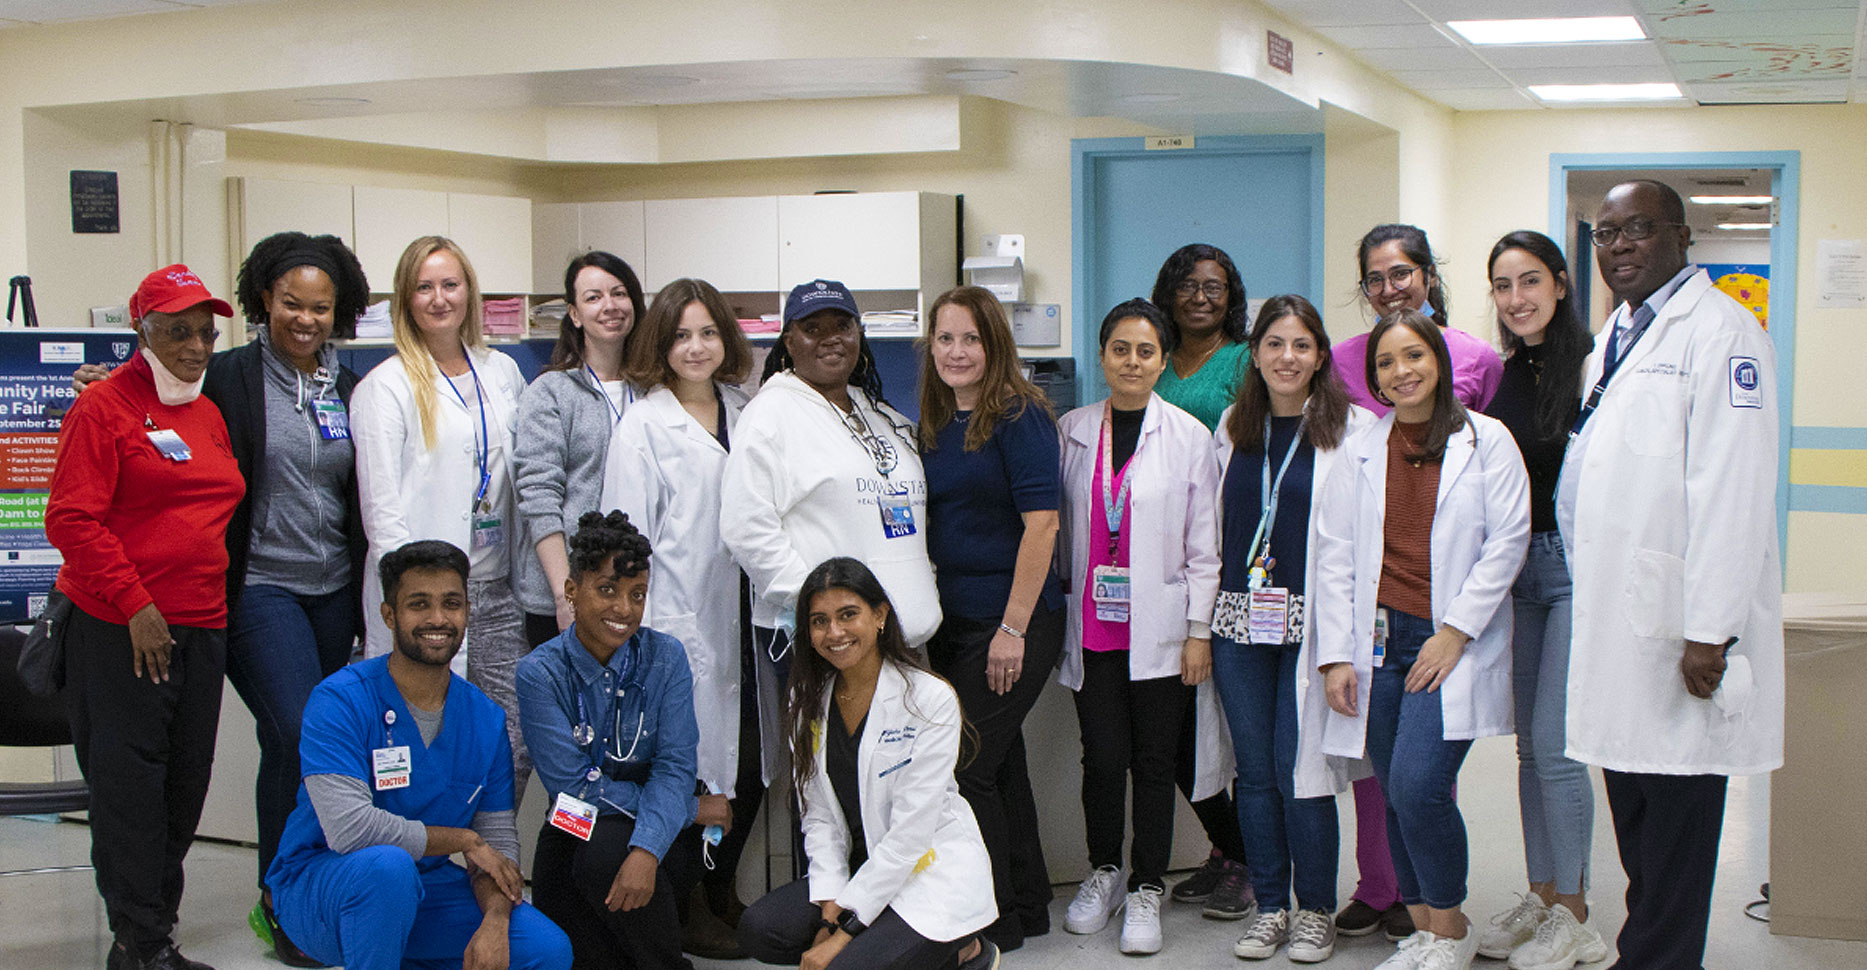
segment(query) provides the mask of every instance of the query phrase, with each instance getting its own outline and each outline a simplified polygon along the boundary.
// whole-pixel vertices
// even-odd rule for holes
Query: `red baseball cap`
[[[214,314],[230,318],[233,314],[232,306],[224,300],[213,297],[203,282],[186,265],[177,263],[155,271],[144,278],[129,302],[130,317],[134,321],[140,321],[147,312],[174,313],[205,303]]]

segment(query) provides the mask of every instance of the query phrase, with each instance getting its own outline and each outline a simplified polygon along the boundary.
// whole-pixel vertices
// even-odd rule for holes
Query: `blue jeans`
[[[1593,796],[1586,766],[1566,757],[1566,702],[1571,633],[1571,581],[1559,532],[1549,531],[1533,535],[1526,562],[1514,586],[1513,693],[1516,707],[1519,792],[1528,879],[1533,883],[1554,883],[1557,893],[1575,895],[1585,890],[1592,835]]]
[[[1298,735],[1296,703],[1297,649],[1242,643],[1215,635],[1213,639],[1213,680],[1230,727],[1237,765],[1236,804],[1253,890],[1261,910],[1288,910],[1293,873],[1297,903],[1303,909],[1334,911],[1340,838],[1334,797],[1295,798],[1293,777]]]
[[[1448,910],[1464,902],[1469,861],[1466,831],[1453,793],[1458,773],[1472,742],[1444,740],[1441,692],[1407,692],[1404,682],[1424,643],[1436,629],[1432,621],[1389,608],[1389,630],[1384,665],[1374,668],[1367,717],[1366,745],[1377,777],[1387,795],[1389,844],[1403,903]]]
[[[261,758],[254,786],[259,843],[258,874],[260,887],[276,853],[283,828],[295,804],[300,781],[299,743],[302,714],[314,687],[349,661],[358,631],[359,592],[355,586],[319,596],[298,595],[275,585],[249,585],[243,589],[228,623],[227,677],[254,717]]]

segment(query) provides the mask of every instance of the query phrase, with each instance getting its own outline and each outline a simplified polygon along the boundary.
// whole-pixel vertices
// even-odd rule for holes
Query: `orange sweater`
[[[1427,620],[1432,619],[1431,536],[1441,465],[1440,459],[1421,461],[1412,457],[1421,453],[1426,424],[1404,424],[1396,420],[1389,434],[1382,567],[1378,591],[1378,603]]]

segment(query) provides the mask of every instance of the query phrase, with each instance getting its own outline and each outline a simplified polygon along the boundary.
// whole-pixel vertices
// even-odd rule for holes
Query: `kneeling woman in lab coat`
[[[1063,475],[1062,528],[1072,564],[1061,684],[1074,690],[1083,748],[1082,798],[1091,872],[1065,914],[1068,932],[1093,934],[1126,905],[1120,947],[1126,953],[1155,953],[1162,947],[1159,907],[1171,848],[1175,778],[1183,718],[1190,705],[1199,704],[1194,801],[1217,793],[1231,774],[1229,756],[1215,757],[1223,742],[1222,716],[1210,686],[1196,692],[1211,670],[1210,622],[1218,586],[1218,465],[1210,433],[1200,421],[1152,393],[1174,345],[1173,332],[1161,310],[1139,298],[1111,309],[1100,328],[1101,364],[1110,389],[1109,399],[1068,412],[1061,420]],[[1133,777],[1131,873],[1123,871],[1124,801],[1130,773]]]
[[[1321,495],[1316,533],[1315,646],[1331,713],[1324,726],[1323,750],[1339,757],[1369,757],[1388,796],[1388,834],[1401,895],[1418,930],[1379,969],[1463,970],[1469,966],[1479,938],[1462,912],[1469,859],[1464,825],[1452,792],[1472,739],[1509,733],[1512,728],[1510,590],[1526,554],[1529,524],[1528,478],[1514,439],[1500,422],[1465,409],[1454,397],[1450,357],[1438,326],[1414,310],[1384,316],[1370,335],[1364,366],[1367,381],[1395,410],[1350,438]]]
[[[998,949],[978,933],[997,917],[990,865],[979,829],[954,777],[964,722],[955,690],[910,654],[899,617],[877,577],[859,560],[839,556],[820,564],[803,579],[797,598],[796,629],[803,644],[790,668],[785,726],[793,754],[793,782],[802,802],[808,876],[777,889],[748,908],[740,923],[740,940],[747,954],[764,963],[814,970],[888,967],[897,970],[990,970],[998,965]]]

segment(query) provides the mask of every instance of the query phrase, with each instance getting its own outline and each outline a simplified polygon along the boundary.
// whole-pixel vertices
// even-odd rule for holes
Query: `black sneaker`
[[[1203,903],[1207,901],[1225,873],[1226,860],[1215,851],[1209,857],[1203,865],[1191,875],[1174,886],[1171,892],[1172,901],[1183,903]]]
[[[1235,862],[1225,861],[1222,875],[1207,899],[1202,914],[1205,918],[1225,920],[1239,920],[1248,918],[1255,914],[1257,908],[1255,898],[1246,867]]]
[[[120,942],[116,942],[107,956],[106,970],[214,970],[208,965],[188,959],[182,955],[173,943],[168,943],[147,959],[139,959]]]
[[[1361,936],[1369,934],[1382,927],[1384,912],[1358,899],[1353,899],[1350,904],[1335,916],[1335,923],[1338,933],[1347,936]]]
[[[1000,950],[991,940],[981,936],[977,938],[980,944],[980,950],[974,957],[959,964],[959,970],[998,970],[1000,962]]]
[[[1381,920],[1386,939],[1396,942],[1406,939],[1415,933],[1416,928],[1409,911],[1404,904],[1396,903],[1383,914]]]

